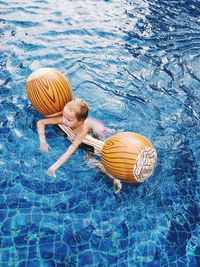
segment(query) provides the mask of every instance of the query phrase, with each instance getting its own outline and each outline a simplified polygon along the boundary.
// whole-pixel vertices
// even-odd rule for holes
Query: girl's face
[[[74,111],[70,111],[68,107],[66,106],[63,111],[63,123],[67,126],[73,129],[77,128],[80,124],[82,122],[78,120],[76,116]]]

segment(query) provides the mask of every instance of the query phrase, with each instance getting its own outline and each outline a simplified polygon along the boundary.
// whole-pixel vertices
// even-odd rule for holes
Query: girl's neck
[[[80,121],[76,127],[72,128],[73,131],[77,131],[78,130],[83,126],[84,122],[85,121]]]

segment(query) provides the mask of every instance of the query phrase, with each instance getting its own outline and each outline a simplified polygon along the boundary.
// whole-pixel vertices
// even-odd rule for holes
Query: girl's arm
[[[48,175],[53,177],[56,178],[56,170],[66,162],[73,154],[77,149],[81,143],[84,138],[86,137],[87,133],[83,133],[75,138],[74,142],[70,145],[67,151],[48,169]]]
[[[63,123],[62,116],[58,116],[58,117],[51,118],[47,118],[39,120],[37,123],[37,128],[39,136],[40,144],[40,150],[44,152],[47,152],[49,148],[49,146],[47,142],[46,143],[45,126],[48,125],[54,125]]]
[[[78,148],[76,148],[72,145],[74,144],[70,145],[67,151],[48,169],[48,175],[54,177],[55,179],[56,175],[56,170],[68,160],[77,149]]]

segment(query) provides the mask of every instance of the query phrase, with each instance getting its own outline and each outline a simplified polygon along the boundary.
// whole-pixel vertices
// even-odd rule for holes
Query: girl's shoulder
[[[89,118],[88,117],[85,121],[85,124],[84,122],[86,129],[87,127],[88,131],[92,131],[94,126],[94,122],[93,119]]]
[[[107,131],[107,130],[103,123],[99,120],[92,118],[88,118],[88,124],[90,125],[90,129],[92,130],[90,130],[93,134],[95,138],[100,139],[104,136]]]

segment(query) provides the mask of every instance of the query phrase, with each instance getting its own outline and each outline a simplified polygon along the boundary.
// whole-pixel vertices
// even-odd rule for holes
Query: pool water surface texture
[[[0,1],[1,10],[0,99],[1,104],[0,123],[0,266],[35,267],[46,266],[131,267],[200,267],[199,185],[200,95],[200,16],[199,1],[175,0],[145,0],[87,1],[51,0],[7,1]],[[42,116],[31,106],[26,94],[26,80],[31,73],[41,67],[54,67],[69,78],[75,96],[85,99],[90,104],[90,116],[100,119],[110,129],[106,138],[116,133],[126,131],[139,133],[150,139],[155,145],[158,155],[158,162],[154,174],[142,184],[123,184],[123,189],[119,196],[115,195],[111,180],[87,162],[85,150],[78,150],[69,161],[57,171],[57,179],[52,179],[45,172],[71,144],[57,127],[47,126],[47,139],[51,147],[49,153],[40,153],[36,123]]]

